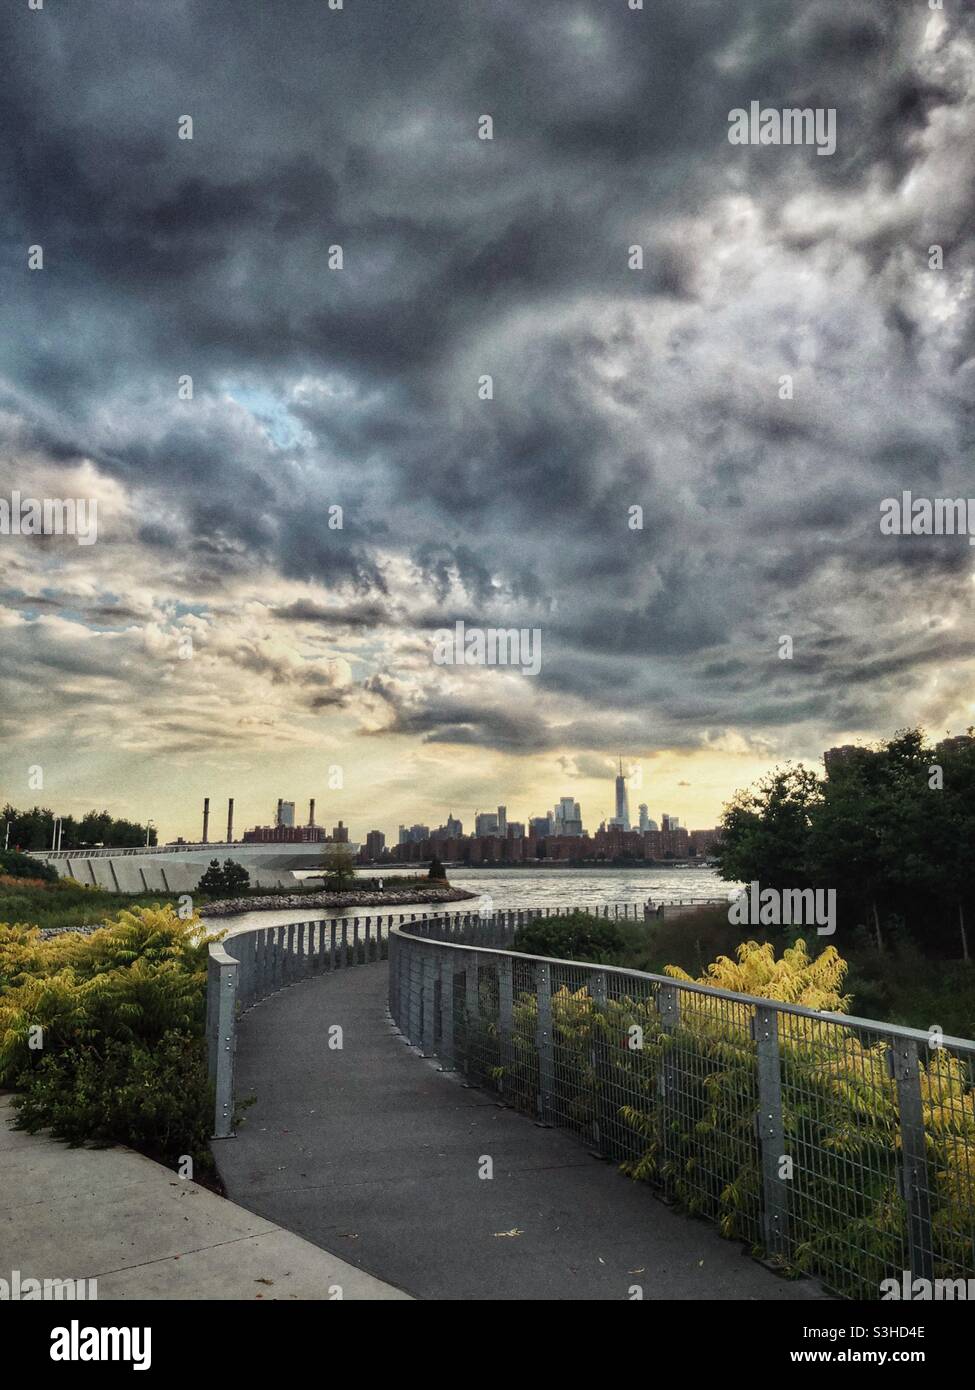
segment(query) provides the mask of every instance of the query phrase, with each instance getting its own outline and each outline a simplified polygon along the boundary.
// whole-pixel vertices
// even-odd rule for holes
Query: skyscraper
[[[616,811],[613,823],[624,830],[629,832],[630,826],[626,780],[622,772],[622,762],[620,757],[619,764],[619,774],[616,778],[615,786]]]
[[[555,809],[553,815],[553,831],[555,835],[581,836],[583,832],[580,804],[571,797],[562,797]]]

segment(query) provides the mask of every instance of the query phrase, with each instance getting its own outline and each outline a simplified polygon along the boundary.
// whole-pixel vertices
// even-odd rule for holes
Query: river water
[[[702,868],[675,869],[635,867],[631,869],[536,869],[512,870],[459,868],[447,870],[450,885],[474,893],[478,897],[453,904],[437,905],[439,911],[482,911],[539,908],[592,908],[624,904],[643,904],[649,897],[656,903],[695,898],[729,898],[734,886],[721,879],[715,871]],[[321,918],[338,919],[382,913],[380,906],[333,910],[318,907],[247,912],[208,921],[210,929],[227,929],[232,933],[255,927],[266,927]],[[361,871],[360,877],[379,878],[392,889],[398,876],[416,874],[413,868],[384,871],[373,869]],[[408,905],[394,905],[388,910],[395,913],[411,911]]]

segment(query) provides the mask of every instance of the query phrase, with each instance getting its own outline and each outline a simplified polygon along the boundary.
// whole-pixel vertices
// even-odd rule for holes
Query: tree
[[[344,891],[353,885],[355,881],[355,870],[354,861],[351,849],[347,844],[335,844],[330,847],[327,859],[328,872],[326,878],[326,889],[339,892]]]
[[[445,881],[447,876],[444,866],[435,855],[431,861],[429,868],[428,875],[429,879]]]
[[[815,773],[800,765],[776,769],[761,781],[756,790],[739,791],[725,809],[720,823],[721,840],[716,849],[719,870],[726,879],[747,883],[758,880],[765,888],[803,888],[810,883],[810,835],[813,813],[821,803],[823,792],[821,781]]]
[[[115,819],[106,811],[90,811],[78,822],[70,815],[61,817],[60,834],[60,848],[72,849],[101,844],[116,847],[137,847],[146,844],[146,827],[123,819]],[[56,815],[50,808],[35,807],[22,812],[9,804],[2,811],[2,832],[11,847],[23,850],[50,850],[53,846]],[[156,832],[152,829],[149,833],[149,845],[156,844]],[[9,838],[5,829],[9,824]]]
[[[250,876],[248,871],[236,861],[227,858],[221,868],[218,859],[213,859],[197,885],[196,892],[225,896],[234,896],[250,891]]]
[[[216,858],[211,860],[206,871],[201,877],[195,891],[199,893],[211,894],[219,896],[225,894],[227,890],[225,874]]]
[[[240,863],[228,858],[224,861],[223,874],[226,892],[232,896],[248,892],[250,888],[250,874]]]

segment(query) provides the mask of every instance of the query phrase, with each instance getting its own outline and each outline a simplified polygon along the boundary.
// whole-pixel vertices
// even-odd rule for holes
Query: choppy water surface
[[[589,908],[645,902],[648,897],[657,902],[671,902],[692,898],[727,898],[734,887],[720,878],[715,871],[701,868],[672,869],[638,868],[630,869],[585,870],[553,869],[502,870],[462,868],[448,871],[450,883],[491,902],[466,901],[441,910],[468,910],[573,907]],[[358,917],[383,911],[380,907],[333,910],[312,907],[243,913],[213,920],[211,926],[235,931],[320,918]],[[385,871],[365,870],[359,876],[373,878],[380,877],[392,889],[398,877],[416,873],[412,868]],[[409,907],[397,905],[388,909],[393,912],[409,911]]]

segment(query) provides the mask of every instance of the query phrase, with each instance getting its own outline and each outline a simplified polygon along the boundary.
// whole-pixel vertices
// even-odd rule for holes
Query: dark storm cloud
[[[276,620],[367,632],[477,622],[542,627],[546,652],[537,691],[584,700],[595,716],[560,728],[495,708],[373,689],[394,711],[394,728],[433,740],[538,748],[572,735],[602,747],[598,710],[623,720],[661,709],[654,738],[704,739],[712,726],[768,727],[850,716],[849,685],[876,686],[880,721],[894,708],[886,676],[911,672],[911,651],[883,657],[883,623],[928,591],[935,606],[956,606],[964,545],[897,544],[878,535],[878,501],[904,487],[958,496],[971,426],[960,369],[974,354],[963,297],[938,336],[919,286],[930,240],[945,245],[953,290],[973,263],[971,182],[952,174],[952,153],[964,134],[964,48],[926,58],[927,7],[883,0],[653,1],[642,13],[589,0],[439,4],[426,0],[350,0],[340,13],[315,0],[91,1],[82,7],[4,10],[0,37],[13,59],[0,92],[7,340],[0,395],[9,446],[67,464],[84,459],[144,498],[134,540],[185,556],[185,588],[266,566],[284,578],[344,587],[355,599],[279,605]],[[767,105],[829,105],[838,111],[837,154],[728,145],[727,112],[756,99]],[[782,631],[808,642],[790,675],[768,676],[766,657]],[[389,554],[409,564],[422,599],[390,595]],[[968,11],[946,19],[959,44],[975,29]],[[44,274],[24,270],[27,245],[45,245]],[[494,142],[474,138],[481,113],[495,117]],[[930,190],[912,206],[904,191],[912,175]],[[180,375],[194,376],[194,401],[176,400]],[[196,122],[193,142],[175,139],[184,112]],[[330,245],[342,244],[346,268],[328,272]],[[494,400],[477,399],[481,375],[494,377]],[[627,268],[631,245],[643,247],[644,271]],[[333,503],[345,508],[341,531],[326,526]],[[783,372],[796,378],[791,400],[776,391]],[[642,530],[627,526],[631,506],[643,507]]]

